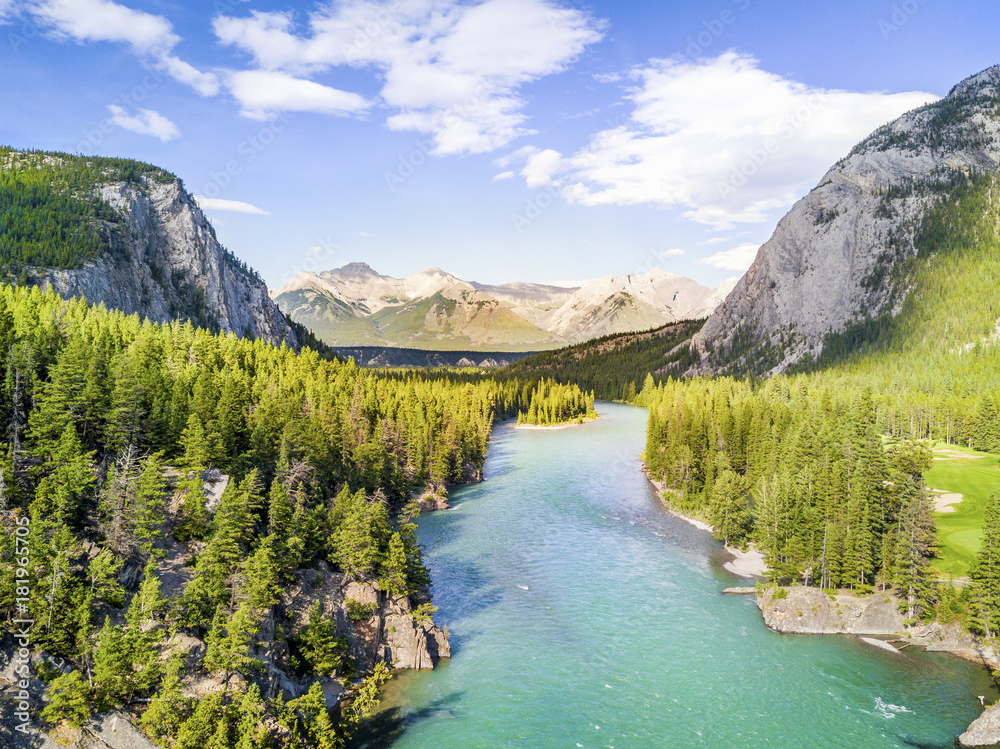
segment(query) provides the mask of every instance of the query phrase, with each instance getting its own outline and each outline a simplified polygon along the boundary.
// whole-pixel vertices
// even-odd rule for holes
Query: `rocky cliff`
[[[842,593],[832,596],[817,588],[794,587],[793,588],[765,589],[758,595],[757,602],[767,626],[773,630],[783,633],[818,634],[892,635],[904,631],[904,620],[898,609],[898,600],[888,595],[878,594],[862,597]]]
[[[993,67],[958,84],[946,98],[908,113],[874,132],[827,172],[814,190],[795,204],[757,254],[754,263],[692,341],[701,359],[690,372],[749,371],[758,373],[780,372],[807,356],[821,353],[825,337],[864,319],[897,312],[908,290],[906,275],[894,271],[915,254],[914,235],[928,209],[950,198],[961,175],[995,174],[1000,160],[1000,67]]]
[[[270,297],[265,283],[221,246],[210,223],[178,179],[166,184],[148,183],[142,188],[129,184],[113,184],[100,187],[101,198],[124,215],[123,226],[108,233],[112,252],[76,270],[51,270],[35,274],[40,286],[50,287],[63,296],[85,296],[91,303],[100,303],[162,323],[181,316],[228,332],[259,338],[278,344],[298,345],[296,334]]]
[[[51,179],[52,200],[73,200],[102,205],[96,216],[81,214],[63,229],[68,235],[95,232],[101,249],[67,265],[40,266],[29,261],[22,268],[21,281],[52,289],[63,296],[85,296],[88,301],[160,322],[184,317],[199,325],[296,347],[300,344],[293,326],[271,300],[262,278],[219,244],[212,226],[179,179],[153,166],[125,160],[97,159],[61,154],[27,153],[4,149],[0,153],[0,170],[22,176],[21,189],[37,189],[38,182]],[[14,257],[0,256],[0,265],[17,261],[17,242],[7,248]],[[17,216],[22,222],[33,217]],[[50,207],[42,204],[39,211]]]

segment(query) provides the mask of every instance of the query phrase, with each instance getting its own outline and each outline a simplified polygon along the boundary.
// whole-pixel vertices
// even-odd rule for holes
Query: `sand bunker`
[[[963,499],[963,495],[959,493],[954,493],[936,492],[934,497],[935,507],[935,511],[940,513],[955,512],[955,508],[952,505],[960,503]]]
[[[960,452],[944,448],[934,450],[934,458],[942,460],[958,458],[961,459],[979,459],[986,456],[981,455],[977,455]]]

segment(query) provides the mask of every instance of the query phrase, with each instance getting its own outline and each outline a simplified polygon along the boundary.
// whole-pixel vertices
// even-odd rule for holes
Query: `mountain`
[[[614,333],[647,330],[674,321],[704,317],[715,308],[710,301],[714,292],[689,279],[654,268],[645,274],[601,278],[574,292],[567,302],[548,318],[546,327],[571,341],[576,342]]]
[[[133,161],[0,149],[0,203],[6,220],[0,227],[0,276],[54,290],[64,297],[77,296],[160,323],[181,317],[210,328],[297,347],[300,342],[297,332],[270,298],[264,280],[220,244],[210,223],[178,178],[154,166]]]
[[[403,280],[381,275],[364,263],[353,263],[320,273],[303,273],[271,294],[280,308],[331,346],[395,346],[442,350],[519,351],[549,349],[613,333],[649,330],[677,320],[707,316],[722,296],[690,280],[657,269],[645,273],[599,279],[579,289],[521,282],[496,285],[468,282],[437,268],[429,268]]]
[[[901,311],[912,286],[921,244],[947,228],[931,221],[942,209],[957,207],[970,182],[995,176],[1000,158],[1000,121],[997,103],[1000,96],[1000,67],[990,68],[957,84],[945,98],[912,111],[875,131],[828,171],[813,190],[794,205],[759,251],[752,266],[692,341],[701,361],[689,372],[778,372],[823,356],[825,346],[846,336],[863,346],[860,331],[882,317],[892,317]]]

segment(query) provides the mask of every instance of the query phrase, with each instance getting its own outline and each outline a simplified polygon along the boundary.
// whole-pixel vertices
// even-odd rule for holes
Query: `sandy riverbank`
[[[767,571],[763,553],[752,545],[745,551],[735,547],[725,546],[726,551],[733,556],[732,560],[723,564],[724,569],[738,576],[746,578],[755,578],[765,576]],[[710,524],[679,512],[672,506],[666,496],[673,492],[663,483],[652,478],[647,470],[643,467],[648,480],[657,489],[658,495],[666,510],[672,515],[687,522],[704,531],[712,532],[713,528]]]

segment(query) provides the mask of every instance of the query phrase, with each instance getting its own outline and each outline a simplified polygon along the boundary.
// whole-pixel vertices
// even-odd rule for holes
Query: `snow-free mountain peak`
[[[659,269],[621,276],[606,276],[577,289],[518,281],[494,286],[465,280],[434,266],[401,280],[375,272],[365,263],[353,263],[316,274],[301,274],[271,294],[280,307],[332,345],[349,346],[371,345],[442,349],[532,350],[550,348],[611,333],[649,329],[680,319],[702,317],[710,313],[722,295],[685,278]]]
[[[780,372],[809,356],[819,357],[830,337],[856,328],[859,336],[867,322],[899,313],[910,287],[910,275],[925,220],[934,209],[954,203],[958,194],[976,180],[995,178],[1000,160],[1000,65],[963,80],[943,99],[911,111],[875,131],[821,177],[819,184],[782,218],[770,240],[760,248],[750,268],[692,341],[702,361],[692,371]]]

